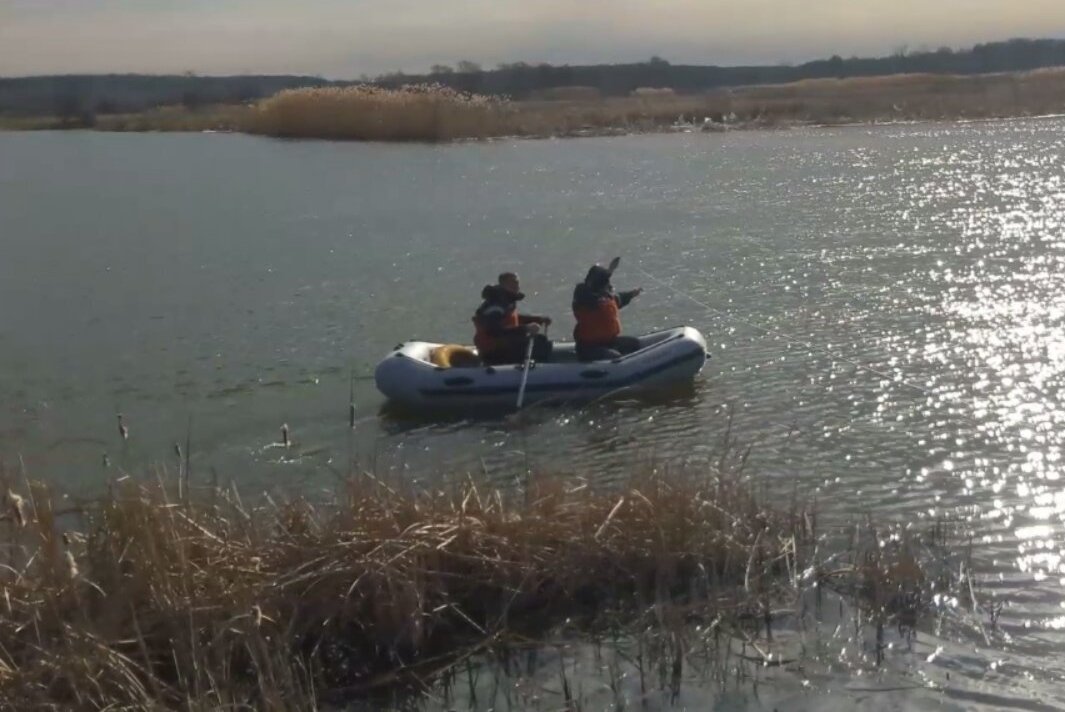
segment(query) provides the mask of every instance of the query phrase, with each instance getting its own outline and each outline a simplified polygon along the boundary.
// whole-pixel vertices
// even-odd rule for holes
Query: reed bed
[[[1037,116],[1065,112],[1065,68],[1051,68],[1031,72],[991,74],[967,76],[916,74],[856,78],[805,80],[789,84],[742,88],[733,92],[733,98],[749,112],[752,107],[763,115],[814,123],[973,119]]]
[[[459,92],[439,85],[413,85],[390,90],[370,85],[286,90],[255,105],[214,106],[192,110],[182,107],[162,107],[140,114],[97,115],[91,123],[66,123],[54,117],[0,117],[0,129],[92,128],[121,131],[177,131],[236,130],[276,137],[431,142],[500,137],[553,137],[621,134],[698,128],[710,130],[786,127],[808,125],[1021,117],[1065,113],[1065,67],[1028,72],[962,76],[917,74],[851,78],[804,80],[788,84],[737,87],[684,95],[648,86],[626,97],[603,97],[586,87],[561,87],[542,93],[541,99],[516,101]]]
[[[902,75],[860,78],[807,80],[788,84],[731,88],[691,95],[639,93],[632,96],[583,101],[532,101],[517,103],[514,120],[521,135],[563,135],[653,131],[687,128],[718,130],[728,129],[777,128],[808,125],[1021,117],[1065,113],[1065,69],[1048,69],[1025,73],[966,76],[934,75]]]
[[[91,709],[109,706],[251,705],[263,709],[314,707],[322,696],[357,695],[431,676],[469,649],[483,646],[505,634],[540,635],[564,619],[598,620],[607,610],[650,607],[701,588],[727,606],[739,606],[745,591],[776,575],[792,541],[802,535],[801,517],[763,509],[740,481],[649,476],[616,492],[545,479],[534,482],[519,500],[469,484],[447,491],[401,494],[369,478],[354,479],[336,502],[315,506],[300,500],[248,508],[232,490],[178,500],[161,485],[117,484],[106,499],[64,511],[43,484],[6,495],[5,562],[0,577],[0,703],[11,709],[57,707]]]
[[[245,129],[252,133],[289,138],[316,138],[385,141],[441,141],[499,136],[511,132],[510,107],[506,102],[488,97],[463,93],[440,86],[412,86],[395,89],[385,89],[367,85],[347,87],[310,88],[287,90],[261,102],[245,123]]]
[[[684,126],[714,130],[729,128],[773,128],[799,125],[1007,117],[1051,114],[1065,111],[1065,68],[1023,73],[968,76],[932,75],[901,75],[861,78],[806,80],[789,84],[732,88],[687,95],[647,87],[627,97],[579,98],[560,90],[551,96],[570,97],[516,102],[460,93],[441,86],[410,86],[392,90],[367,86],[289,90],[260,103],[243,124],[246,130],[271,136],[394,141],[441,141],[509,136],[536,137],[637,133],[677,129]]]
[[[274,710],[312,709],[399,690],[424,691],[459,663],[513,640],[544,641],[560,626],[588,632],[625,625],[657,626],[675,636],[694,620],[714,621],[717,630],[770,630],[773,605],[823,581],[854,591],[883,620],[904,614],[916,618],[925,579],[912,554],[874,543],[875,557],[853,554],[851,564],[831,570],[810,566],[816,543],[816,517],[796,500],[782,510],[765,506],[740,474],[649,472],[609,490],[559,478],[535,478],[518,493],[485,489],[471,481],[431,492],[399,492],[368,475],[353,477],[333,500],[313,504],[303,499],[247,505],[234,489],[212,489],[192,495],[157,483],[114,482],[101,500],[72,505],[37,482],[5,495],[0,538],[0,709],[213,709],[224,706]]]

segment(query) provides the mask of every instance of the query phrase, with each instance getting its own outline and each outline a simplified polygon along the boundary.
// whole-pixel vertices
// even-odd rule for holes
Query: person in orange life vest
[[[611,283],[612,271],[596,264],[588,272],[584,281],[576,286],[573,296],[572,309],[577,322],[574,331],[574,337],[578,358],[583,361],[612,359],[639,349],[640,343],[637,338],[621,335],[619,310],[627,305],[642,292],[642,288],[630,291],[616,293]]]
[[[474,343],[482,360],[489,365],[519,363],[523,361],[529,338],[534,340],[532,358],[538,361],[547,361],[552,351],[552,343],[541,332],[541,325],[546,326],[552,322],[548,317],[524,315],[518,313],[517,302],[523,300],[525,295],[521,293],[519,280],[516,274],[508,272],[500,274],[496,285],[486,285],[482,291],[483,302],[476,311],[473,320],[475,327]]]

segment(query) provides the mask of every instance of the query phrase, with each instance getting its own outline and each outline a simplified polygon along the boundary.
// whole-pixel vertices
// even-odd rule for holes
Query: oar
[[[616,270],[620,263],[620,256],[613,258],[609,264],[607,268],[611,275]]]
[[[528,375],[530,368],[531,357],[534,344],[534,336],[529,336],[528,343],[524,357],[523,368],[523,372],[517,400],[517,407],[519,410],[522,408]]]

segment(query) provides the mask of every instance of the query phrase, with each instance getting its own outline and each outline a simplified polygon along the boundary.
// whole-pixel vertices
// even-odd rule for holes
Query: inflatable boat
[[[531,362],[524,393],[524,405],[546,400],[569,401],[587,401],[613,394],[641,392],[692,380],[707,360],[705,339],[695,328],[678,327],[639,337],[641,347],[632,353],[611,360],[586,362],[578,360],[574,343],[556,342],[549,362]],[[459,345],[412,341],[399,345],[378,364],[375,373],[376,386],[390,400],[400,405],[420,409],[469,409],[474,408],[513,409],[516,405],[524,370],[523,364],[484,366],[473,348]]]

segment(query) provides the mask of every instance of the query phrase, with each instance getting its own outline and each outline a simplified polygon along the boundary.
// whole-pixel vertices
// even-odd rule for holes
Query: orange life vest
[[[573,311],[576,319],[576,325],[574,329],[574,339],[579,344],[592,346],[597,345],[608,345],[621,334],[621,327],[619,315],[619,305],[614,297],[598,299],[594,307],[586,306],[575,306]]]
[[[483,319],[483,309],[479,309],[472,319],[475,326],[474,344],[480,354],[490,353],[506,347],[501,338],[490,334]],[[505,311],[501,325],[505,329],[514,328],[520,326],[519,314],[516,308],[512,308]],[[496,305],[488,308],[501,308]]]

